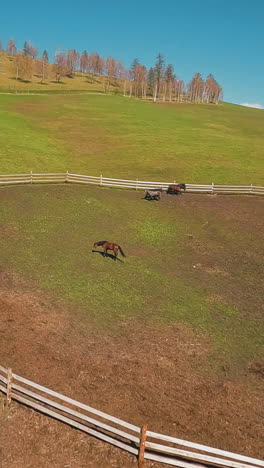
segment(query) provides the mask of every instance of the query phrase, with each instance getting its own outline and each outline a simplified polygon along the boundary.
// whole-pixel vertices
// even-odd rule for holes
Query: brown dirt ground
[[[12,273],[0,270],[0,361],[3,366],[12,366],[15,372],[34,381],[137,425],[148,423],[151,430],[261,458],[263,454],[262,436],[263,432],[262,370],[261,363],[253,363],[241,381],[232,381],[225,378],[208,378],[199,372],[199,364],[205,360],[210,347],[206,337],[180,324],[164,328],[133,320],[121,323],[118,329],[98,332],[84,328],[65,310],[65,306]],[[122,467],[129,468],[137,465],[134,457],[14,402],[9,412],[0,405],[0,450],[1,468],[43,468]],[[149,463],[145,466],[162,466]]]

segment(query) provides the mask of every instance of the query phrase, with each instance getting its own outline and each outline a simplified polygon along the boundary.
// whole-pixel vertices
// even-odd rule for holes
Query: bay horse
[[[103,256],[107,256],[107,252],[108,250],[112,250],[113,251],[115,256],[115,261],[119,250],[123,257],[127,257],[126,256],[122,249],[118,244],[109,242],[107,241],[99,241],[95,243],[93,247],[96,248],[100,246],[103,248],[104,252],[103,251]]]
[[[186,184],[182,183],[180,184],[170,185],[167,190],[167,194],[181,195],[181,191],[184,190],[185,192],[186,188]]]

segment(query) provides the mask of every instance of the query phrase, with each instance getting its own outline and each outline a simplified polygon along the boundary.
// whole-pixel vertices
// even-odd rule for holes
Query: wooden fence
[[[0,391],[6,394],[6,404],[10,406],[11,400],[15,400],[23,404],[95,437],[111,444],[136,456],[138,460],[138,467],[142,468],[145,460],[157,461],[170,465],[183,468],[204,468],[208,467],[255,468],[264,467],[264,462],[258,459],[253,458],[187,441],[157,433],[148,430],[147,425],[140,427],[131,424],[79,402],[15,374],[9,369],[0,366]]]
[[[179,183],[174,181],[166,182],[162,182],[135,180],[118,179],[102,177],[102,175],[98,177],[92,176],[81,175],[67,172],[63,173],[31,173],[25,174],[14,174],[0,175],[0,185],[7,185],[45,183],[68,183],[89,184],[107,187],[126,188],[140,190],[155,189],[159,188],[166,191],[169,185]],[[243,194],[264,195],[264,186],[248,185],[225,185],[210,183],[212,184],[186,184],[186,191],[194,193],[229,194]]]

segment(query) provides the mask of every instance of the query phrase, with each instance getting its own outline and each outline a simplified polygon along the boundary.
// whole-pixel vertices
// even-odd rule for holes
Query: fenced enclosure
[[[168,182],[119,179],[103,177],[102,175],[97,177],[77,174],[68,172],[62,173],[34,173],[19,174],[12,174],[0,175],[0,185],[34,184],[43,183],[66,183],[89,184],[106,187],[113,187],[117,188],[141,190],[156,189],[161,189],[162,191],[166,191],[170,185],[185,181],[172,181]],[[264,195],[264,186],[257,186],[252,184],[248,185],[225,185],[210,183],[212,184],[190,184],[186,183],[186,192],[194,193],[221,194],[241,194]]]
[[[264,467],[264,462],[258,459],[218,449],[150,431],[147,425],[139,427],[107,414],[47,388],[15,374],[9,369],[0,366],[0,391],[6,395],[6,404],[10,406],[12,399],[97,438],[111,444],[136,456],[138,460],[138,467],[142,468],[145,460],[155,461],[182,468],[204,468],[208,467],[255,468]]]

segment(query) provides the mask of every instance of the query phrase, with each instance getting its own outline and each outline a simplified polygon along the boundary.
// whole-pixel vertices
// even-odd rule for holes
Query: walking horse
[[[118,252],[120,251],[120,252],[123,257],[127,257],[126,256],[122,249],[120,245],[106,241],[99,241],[95,243],[94,244],[93,248],[102,247],[103,249],[103,256],[107,256],[108,249],[113,251],[115,256],[115,260],[116,260]]]

